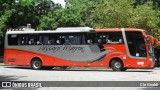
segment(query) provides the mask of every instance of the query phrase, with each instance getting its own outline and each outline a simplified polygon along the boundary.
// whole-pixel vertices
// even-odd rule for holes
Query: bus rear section
[[[34,31],[30,32],[26,31],[10,31],[6,33],[5,42],[5,48],[4,63],[10,65],[26,66],[30,66],[34,69],[51,68],[55,66],[61,66],[65,67],[70,66],[84,66],[105,67],[110,67],[115,71],[124,71],[129,68],[152,68],[154,63],[154,60],[150,56],[149,48],[150,44],[146,42],[146,37],[144,32],[143,34],[143,30],[139,30],[131,29],[133,30],[123,29],[95,29],[97,30],[87,27],[78,28],[60,28],[54,31]],[[142,46],[141,48],[139,47]]]

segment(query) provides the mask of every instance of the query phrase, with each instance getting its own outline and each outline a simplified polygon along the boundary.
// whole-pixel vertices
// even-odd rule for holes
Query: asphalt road
[[[160,81],[160,70],[159,68],[151,69],[128,69],[127,71],[123,72],[115,72],[110,69],[102,68],[72,68],[65,70],[63,70],[59,68],[54,68],[51,70],[33,70],[29,67],[8,66],[2,64],[0,66],[0,81]],[[41,88],[33,88],[36,89],[41,90],[45,89],[49,89],[54,90],[52,89],[65,90],[71,90],[69,89],[78,90],[84,89],[97,90],[104,90],[108,89],[117,90],[136,90],[134,89],[139,90],[160,90],[160,86],[159,88],[145,87],[131,87],[133,88],[127,87],[129,88],[125,87],[83,87],[79,88],[75,87],[45,87]]]

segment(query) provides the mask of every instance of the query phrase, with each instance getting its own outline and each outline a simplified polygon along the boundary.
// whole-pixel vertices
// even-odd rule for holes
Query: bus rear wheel
[[[40,59],[36,58],[32,60],[31,65],[32,69],[37,70],[43,69],[42,68],[42,61]]]
[[[126,70],[123,66],[123,65],[122,61],[118,59],[114,59],[111,63],[111,67],[113,71],[125,71]]]

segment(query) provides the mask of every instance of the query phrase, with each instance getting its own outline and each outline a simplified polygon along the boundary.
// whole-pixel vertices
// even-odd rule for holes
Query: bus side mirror
[[[146,38],[147,44],[150,44],[150,37],[148,35]]]
[[[151,45],[153,45],[154,47],[155,42],[155,38],[152,36],[150,36],[151,41]]]
[[[155,45],[155,38],[153,36],[147,35],[146,38],[147,44]]]

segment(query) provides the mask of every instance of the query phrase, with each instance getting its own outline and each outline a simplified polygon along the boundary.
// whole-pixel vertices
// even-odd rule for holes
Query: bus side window
[[[104,33],[99,33],[97,34],[98,40],[98,44],[123,44],[124,43],[123,39],[122,32],[106,32]]]
[[[56,44],[60,45],[61,43],[60,39],[57,39],[56,42]]]
[[[16,34],[11,34],[13,35],[8,35],[8,45],[18,45],[18,35]]]
[[[50,34],[48,40],[48,45],[55,45],[56,43],[55,44],[55,39],[56,35],[54,35]]]
[[[102,36],[103,35],[99,35],[97,36],[98,38],[98,44],[102,44],[102,39],[103,41]]]
[[[56,35],[55,37],[55,41],[56,45],[61,45],[62,43],[62,39],[61,35]]]
[[[98,44],[107,44],[111,42],[109,38],[108,34],[104,33],[99,33],[97,34],[98,40]]]
[[[37,34],[31,34],[33,35],[28,35],[28,43],[27,41],[28,45],[39,45],[40,43],[39,39],[39,35]]]
[[[66,34],[62,34],[62,44],[71,45],[78,45],[82,44],[81,38],[82,40],[81,34],[73,33],[64,33]]]
[[[81,43],[82,44],[86,44],[85,39],[86,38],[84,34],[82,34],[81,40],[82,38]]]
[[[102,36],[103,38],[103,44],[107,43],[107,44],[111,43],[111,41],[109,37],[110,36],[106,34]]]
[[[21,45],[25,45],[25,37],[22,37],[21,44]]]
[[[19,41],[20,45],[26,45],[27,41],[27,36],[25,35],[20,35],[19,37]]]
[[[62,44],[61,40],[62,42],[61,38],[62,39],[60,34],[52,33],[48,34],[41,35],[41,40],[42,44],[47,45],[61,45]]]
[[[39,35],[38,42],[37,40],[37,45],[42,45],[42,35]]]
[[[28,42],[29,45],[33,45],[34,43],[34,39],[30,39]]]
[[[89,44],[96,44],[98,41],[96,37],[96,33],[88,33],[86,36],[86,43]]]
[[[43,38],[43,44],[46,45],[48,44],[49,37],[46,35],[44,35]]]
[[[123,43],[123,39],[120,37],[116,37],[112,38],[112,43],[117,43],[118,44]]]
[[[19,35],[19,37],[18,41],[19,45],[41,45],[42,43],[42,36],[38,34],[34,34],[30,35],[31,34],[23,34]]]

